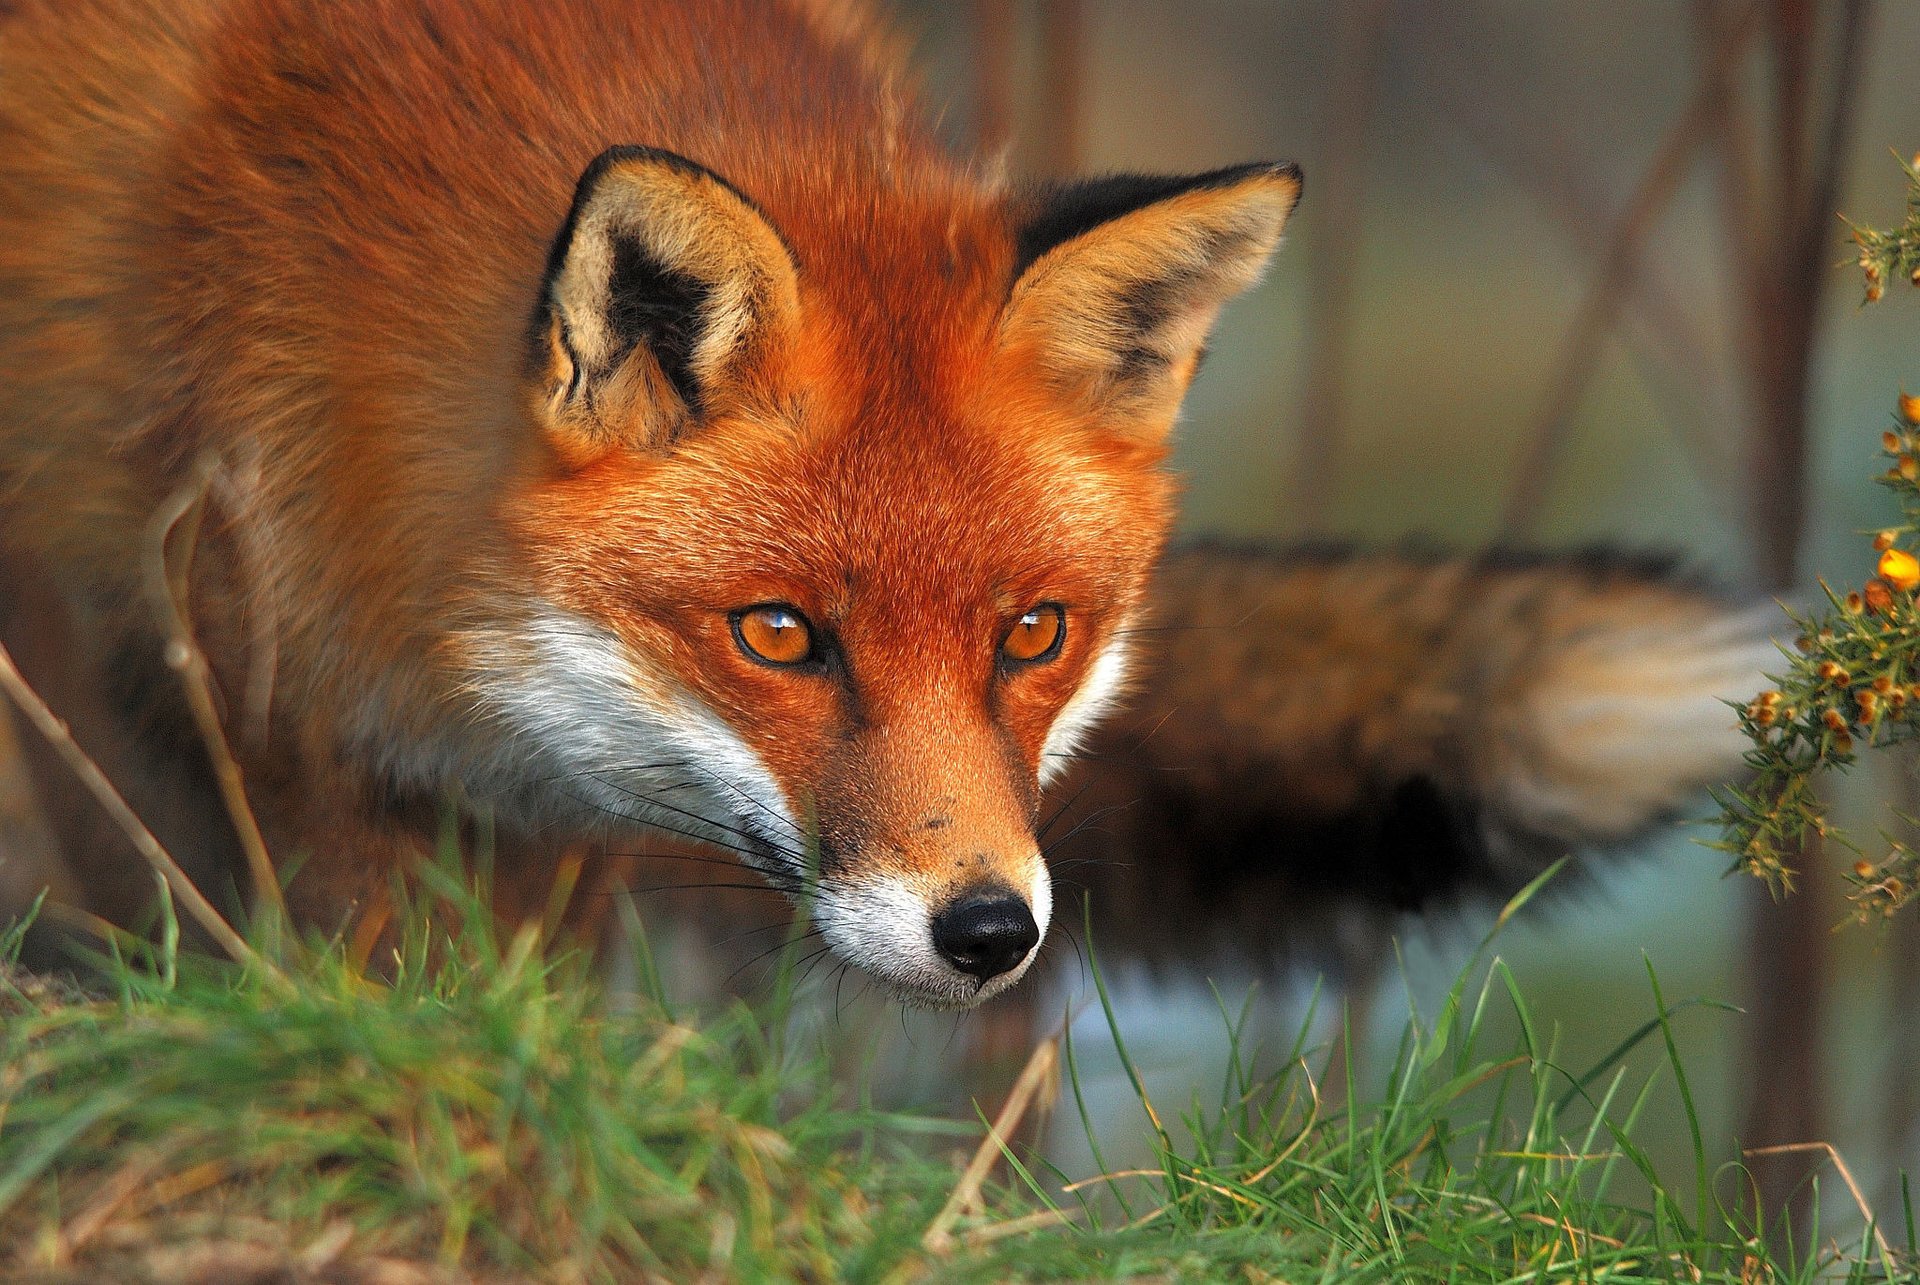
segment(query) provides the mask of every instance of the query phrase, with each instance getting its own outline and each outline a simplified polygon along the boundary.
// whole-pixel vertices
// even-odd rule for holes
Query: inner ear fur
[[[714,173],[679,155],[651,148],[624,145],[604,152],[585,169],[549,258],[534,334],[535,406],[555,444],[571,459],[591,458],[615,447],[658,449],[669,444],[750,380],[755,362],[790,336],[798,317],[797,271],[791,254],[774,228],[747,198]]]
[[[1262,163],[1179,177],[1116,176],[1040,188],[1022,196],[1015,209],[1016,277],[999,326],[1002,346],[1025,351],[1061,387],[1102,416],[1152,437],[1165,433],[1199,361],[1220,306],[1257,280],[1302,192],[1298,166]]]

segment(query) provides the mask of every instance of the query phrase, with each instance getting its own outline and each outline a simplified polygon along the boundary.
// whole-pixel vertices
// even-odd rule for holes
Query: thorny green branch
[[[1857,856],[1848,874],[1855,917],[1863,922],[1886,918],[1920,893],[1920,851],[1887,835],[1877,857],[1831,825],[1815,785],[1822,773],[1851,767],[1858,747],[1882,747],[1920,740],[1920,560],[1912,551],[1920,547],[1920,398],[1903,393],[1881,443],[1890,465],[1878,480],[1897,497],[1903,519],[1873,536],[1877,572],[1858,590],[1839,594],[1823,584],[1828,608],[1802,616],[1788,611],[1799,631],[1776,688],[1761,693],[1739,710],[1740,727],[1754,745],[1745,758],[1753,774],[1746,787],[1721,791],[1723,840],[1714,846],[1732,854],[1735,867],[1765,881],[1777,897],[1794,891],[1794,861],[1810,834],[1839,845]],[[1920,155],[1902,165],[1908,180],[1905,221],[1888,233],[1852,225],[1869,304],[1882,298],[1884,282],[1900,275],[1920,287]],[[1920,821],[1902,816],[1907,826],[1920,833]]]
[[[1920,153],[1910,161],[1901,163],[1909,181],[1904,222],[1892,231],[1879,231],[1847,222],[1859,251],[1858,263],[1865,280],[1865,302],[1872,303],[1881,299],[1886,281],[1903,278],[1920,287]]]

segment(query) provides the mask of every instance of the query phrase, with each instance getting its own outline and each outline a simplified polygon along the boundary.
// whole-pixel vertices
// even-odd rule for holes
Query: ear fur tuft
[[[1015,211],[1016,279],[999,327],[1003,346],[1026,349],[1051,376],[1110,419],[1130,421],[1144,434],[1164,433],[1192,376],[1219,307],[1257,280],[1302,192],[1301,173],[1296,165],[1262,163],[1182,177],[1119,175],[1037,189],[1020,198]]]
[[[652,148],[622,145],[605,151],[586,168],[548,260],[534,342],[536,405],[556,445],[571,458],[588,458],[617,446],[658,449],[669,443],[742,383],[754,360],[790,335],[798,320],[797,271],[786,245],[752,202],[720,177],[682,156]]]

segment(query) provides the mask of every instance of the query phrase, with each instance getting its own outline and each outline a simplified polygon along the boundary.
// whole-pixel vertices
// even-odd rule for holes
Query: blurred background
[[[1610,544],[1671,550],[1722,586],[1805,600],[1818,576],[1855,584],[1871,571],[1863,532],[1894,516],[1871,478],[1896,392],[1920,385],[1920,293],[1901,281],[1867,309],[1838,212],[1869,225],[1899,222],[1905,183],[1895,159],[1920,149],[1920,6],[1790,0],[1539,4],[1526,0],[1342,0],[1285,4],[1230,0],[900,0],[930,102],[955,145],[1003,155],[1015,175],[1198,170],[1249,159],[1298,159],[1307,195],[1267,284],[1230,308],[1187,407],[1177,460],[1187,479],[1186,531],[1375,544],[1427,536],[1459,548]],[[1888,1217],[1898,1206],[1897,1166],[1920,1163],[1920,923],[1833,932],[1846,913],[1831,860],[1809,853],[1804,894],[1779,907],[1704,846],[1714,827],[1696,823],[1648,845],[1581,893],[1503,934],[1497,944],[1572,1068],[1586,1068],[1655,1011],[1645,963],[1657,969],[1668,1001],[1697,996],[1742,1005],[1745,1016],[1696,1008],[1676,1021],[1712,1154],[1732,1160],[1742,1144],[1833,1142]],[[1151,1090],[1175,1109],[1217,1090],[1227,1037],[1209,983],[1237,1007],[1247,978],[1121,977],[1121,1017]],[[1379,984],[1363,1017],[1362,1073],[1384,1074],[1411,1001],[1429,1014],[1489,923],[1453,916],[1437,927],[1408,923],[1401,972]],[[1068,983],[1051,1012],[1070,1011],[1097,1119],[1112,1123],[1109,1165],[1140,1124],[1098,1014]],[[886,1037],[935,1079],[989,1018],[888,1017]],[[1669,1078],[1655,1095],[1643,1136],[1669,1173],[1688,1173],[1687,1129]],[[1257,1033],[1285,1050],[1313,982],[1265,983],[1254,1008]],[[1871,835],[1875,802],[1919,794],[1910,775],[1870,762],[1856,774],[1858,822]],[[1804,1191],[1814,1156],[1754,1161],[1771,1203]],[[1067,1170],[1091,1173],[1077,1121],[1058,1122],[1051,1143]],[[1635,1065],[1650,1076],[1662,1062],[1650,1047]]]

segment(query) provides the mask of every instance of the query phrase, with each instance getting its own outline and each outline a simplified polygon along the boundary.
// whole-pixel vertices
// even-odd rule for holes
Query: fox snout
[[[985,983],[1022,965],[1039,941],[1040,930],[1025,899],[1008,889],[987,889],[954,902],[932,917],[931,928],[935,948],[954,968]]]
[[[1014,985],[1035,959],[1051,918],[1051,881],[1017,782],[993,771],[941,774],[924,758],[899,743],[906,737],[887,737],[896,748],[892,773],[879,778],[880,789],[826,805],[824,852],[812,910],[824,936],[842,957],[872,975],[907,1003],[938,1008],[968,1008]],[[958,748],[967,738],[948,738],[948,772],[970,757]],[[937,797],[946,807],[935,819],[910,805]]]
[[[813,909],[825,939],[845,960],[875,977],[905,1003],[932,1008],[970,1008],[1012,987],[1025,973],[1037,955],[1051,916],[1051,880],[1036,851],[1025,864],[1029,872],[1021,890],[999,879],[938,888],[909,875],[891,874],[843,880],[821,879]]]

